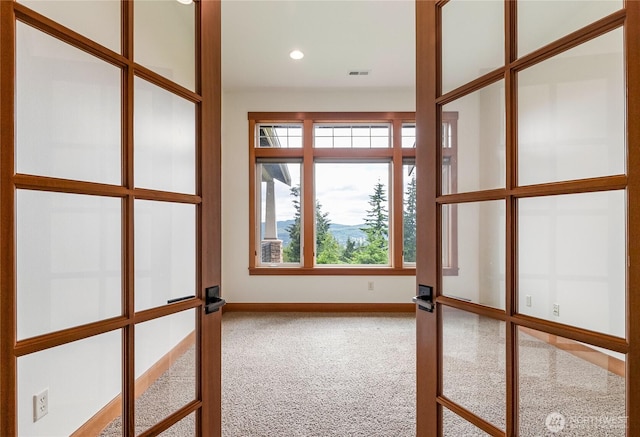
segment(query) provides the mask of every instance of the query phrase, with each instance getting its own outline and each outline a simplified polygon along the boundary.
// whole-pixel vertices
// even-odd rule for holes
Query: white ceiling
[[[223,0],[222,5],[222,64],[223,86],[224,90],[296,87],[301,88],[341,88],[345,87],[410,88],[415,87],[415,5],[413,0],[291,0],[287,1],[269,0]],[[295,48],[304,52],[305,56],[300,62],[290,59],[288,53]],[[349,70],[370,70],[369,76],[348,76]]]

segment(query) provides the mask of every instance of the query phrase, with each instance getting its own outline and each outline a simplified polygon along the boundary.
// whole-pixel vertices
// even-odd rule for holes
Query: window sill
[[[274,275],[289,276],[304,275],[327,276],[416,276],[416,268],[369,267],[316,267],[312,268],[298,267],[253,267],[249,269],[249,275]]]

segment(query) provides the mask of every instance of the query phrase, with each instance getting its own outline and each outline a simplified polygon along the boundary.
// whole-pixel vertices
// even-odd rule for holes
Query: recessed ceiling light
[[[303,58],[304,57],[304,53],[303,53],[299,50],[292,50],[289,55],[292,59],[297,60],[299,60]]]
[[[192,3],[194,1],[192,0],[176,0],[180,3],[187,5]]]

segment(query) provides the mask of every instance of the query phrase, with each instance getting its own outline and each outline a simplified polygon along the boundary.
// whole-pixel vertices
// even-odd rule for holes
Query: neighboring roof
[[[262,166],[263,170],[262,181],[278,180],[287,185],[287,186],[291,186],[291,177],[286,164],[279,164],[263,163]],[[272,127],[265,127],[260,127],[260,133],[259,137],[260,147],[264,147],[268,148],[271,147],[280,148],[281,146],[276,133],[275,132]]]

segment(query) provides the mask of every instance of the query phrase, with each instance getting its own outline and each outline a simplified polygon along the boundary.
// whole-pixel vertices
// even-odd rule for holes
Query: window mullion
[[[313,144],[313,120],[304,119],[303,138],[303,166],[302,203],[303,243],[303,268],[314,268],[315,235],[314,186],[314,167]]]
[[[393,153],[391,190],[389,190],[390,196],[390,225],[392,230],[389,234],[389,239],[390,261],[392,267],[399,268],[403,267],[403,178],[402,139],[402,120],[398,119],[394,119],[392,129],[392,141]]]

